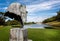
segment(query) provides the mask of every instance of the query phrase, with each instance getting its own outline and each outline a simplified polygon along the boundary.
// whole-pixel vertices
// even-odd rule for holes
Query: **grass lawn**
[[[12,27],[8,26],[5,27],[1,26],[0,26],[0,41],[9,41],[9,29]]]
[[[34,41],[60,41],[60,30],[52,29],[28,29],[28,38],[33,40]],[[0,41],[9,41],[9,29],[12,27],[8,26],[6,27],[0,26]]]
[[[60,30],[52,29],[28,29],[28,38],[33,40],[34,41],[60,41]]]
[[[49,22],[45,24],[51,25],[56,27],[60,27],[60,22],[56,21],[52,21],[54,22]]]

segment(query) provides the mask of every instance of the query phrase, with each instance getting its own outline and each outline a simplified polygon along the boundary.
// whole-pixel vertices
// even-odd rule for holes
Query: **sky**
[[[60,10],[60,0],[0,0],[0,12],[6,12],[6,10],[9,5],[14,2],[18,2],[23,5],[26,5],[26,10],[28,11],[27,18],[27,22],[42,22],[44,20],[53,16],[56,16],[58,14],[56,12]]]

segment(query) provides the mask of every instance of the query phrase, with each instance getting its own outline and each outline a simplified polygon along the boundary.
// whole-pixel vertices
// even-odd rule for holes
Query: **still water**
[[[24,25],[24,28],[39,28],[44,29],[44,27],[50,27],[48,25],[44,24],[31,24],[29,25]]]

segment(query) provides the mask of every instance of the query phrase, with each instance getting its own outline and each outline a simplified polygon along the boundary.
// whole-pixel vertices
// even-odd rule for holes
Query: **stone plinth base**
[[[13,28],[11,29],[10,30],[10,41],[28,41],[27,34],[27,29],[19,28]]]

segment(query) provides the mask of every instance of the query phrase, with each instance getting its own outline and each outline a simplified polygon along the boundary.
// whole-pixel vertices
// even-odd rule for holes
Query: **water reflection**
[[[44,29],[44,27],[48,27],[48,25],[44,24],[31,24],[29,25],[24,25],[24,28],[39,28]]]

